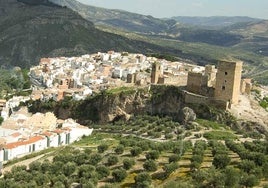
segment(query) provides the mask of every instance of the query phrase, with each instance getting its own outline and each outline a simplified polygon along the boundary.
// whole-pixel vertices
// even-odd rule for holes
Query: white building
[[[42,113],[37,113],[30,117],[24,116],[20,118],[19,114],[17,114],[18,118],[7,119],[10,123],[4,122],[6,128],[0,127],[0,162],[10,160],[36,151],[40,151],[47,148],[52,147],[56,147],[69,144],[73,142],[81,139],[83,135],[88,136],[92,134],[93,129],[87,128],[89,127],[82,126],[71,119],[63,120],[58,121],[52,113],[40,114]],[[60,128],[56,128],[57,124]],[[10,129],[7,128],[10,127]]]

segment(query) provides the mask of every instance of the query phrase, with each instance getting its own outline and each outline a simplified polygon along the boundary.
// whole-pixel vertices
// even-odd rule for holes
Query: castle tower
[[[217,70],[214,65],[206,65],[205,68],[205,75],[209,76],[208,77],[208,79],[207,86],[210,87],[215,87],[216,77]]]
[[[160,63],[155,62],[155,63],[152,64],[151,79],[151,83],[153,84],[157,84],[160,76],[161,74],[161,67]]]
[[[228,101],[232,104],[237,104],[239,99],[242,69],[242,62],[234,62],[220,61],[218,65],[218,68],[216,76],[216,80],[215,93],[214,95],[215,99],[219,99],[221,100]]]

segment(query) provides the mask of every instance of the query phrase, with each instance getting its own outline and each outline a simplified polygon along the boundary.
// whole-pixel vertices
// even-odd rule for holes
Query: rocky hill
[[[113,123],[119,121],[126,121],[133,116],[144,115],[156,115],[160,117],[170,117],[174,120],[184,124],[196,118],[206,119],[226,124],[232,128],[241,130],[242,129],[260,132],[263,133],[268,131],[267,122],[267,112],[258,105],[254,97],[244,96],[246,95],[241,96],[241,102],[232,108],[230,112],[229,112],[202,104],[185,103],[185,93],[182,88],[174,86],[154,85],[149,87],[139,88],[126,87],[111,89],[92,96],[82,101],[74,101],[69,98],[67,98],[57,103],[53,100],[44,102],[38,101],[31,101],[28,105],[31,113],[52,111],[56,114],[58,118],[63,119],[71,118],[75,119],[80,123],[86,125],[92,125],[92,123],[104,124],[109,123]]]
[[[46,0],[40,0],[36,1],[32,0],[0,0],[0,65],[5,67],[14,66],[29,67],[34,64],[38,64],[40,57],[69,56],[88,53],[93,53],[99,51],[105,51],[109,50],[139,52],[162,52],[169,51],[175,55],[179,52],[169,48],[164,48],[143,42],[132,40],[113,34],[101,31],[95,28],[93,23],[86,20],[77,13],[65,7],[60,6]]]
[[[128,87],[116,88],[101,92],[82,101],[74,101],[69,98],[67,98],[57,103],[53,100],[45,102],[37,101],[32,101],[27,105],[30,106],[29,110],[34,113],[52,111],[61,119],[73,118],[78,120],[82,124],[89,124],[94,122],[103,124],[120,120],[125,120],[134,115],[143,115],[145,114],[171,117],[175,120],[181,122],[190,117],[192,112],[189,111],[188,117],[184,117],[182,110],[186,107],[191,107],[199,117],[221,121],[227,120],[228,114],[220,110],[212,110],[207,106],[185,103],[185,95],[182,88],[175,86],[157,85],[153,85],[149,87],[138,88]],[[224,113],[218,116],[218,114],[223,112]]]

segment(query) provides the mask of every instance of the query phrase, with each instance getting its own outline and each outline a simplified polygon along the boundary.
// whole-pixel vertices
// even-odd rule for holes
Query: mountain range
[[[114,34],[104,32],[95,28],[93,23],[84,19],[77,13],[65,7],[57,5],[47,0],[0,0],[0,65],[3,67],[18,66],[25,67],[29,67],[38,63],[41,57],[56,56],[69,56],[110,50],[123,51],[140,52],[147,53],[167,51],[174,54],[174,55],[180,52],[178,50],[168,49],[144,42],[130,39]]]
[[[155,18],[151,16],[132,13],[121,10],[111,10],[82,4],[74,0],[0,0],[0,64],[5,67],[18,65],[24,67],[29,67],[34,64],[37,64],[40,57],[55,56],[67,56],[111,50],[147,53],[167,54],[180,58],[191,60],[199,64],[216,63],[218,59],[239,59],[245,61],[245,66],[244,75],[253,77],[257,80],[268,84],[268,51],[268,21],[246,17],[175,17],[163,19]]]

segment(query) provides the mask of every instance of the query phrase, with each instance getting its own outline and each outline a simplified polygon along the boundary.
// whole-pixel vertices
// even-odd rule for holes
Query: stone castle
[[[238,104],[240,94],[249,94],[252,86],[250,79],[242,79],[242,67],[243,63],[241,61],[237,62],[223,61],[219,61],[217,68],[213,65],[206,65],[204,70],[196,72],[189,70],[187,77],[185,95],[185,103],[204,103],[212,105],[218,107],[226,109],[234,105]],[[161,68],[160,64],[155,63],[152,65],[151,80],[151,84],[164,84],[163,78],[164,78]]]

